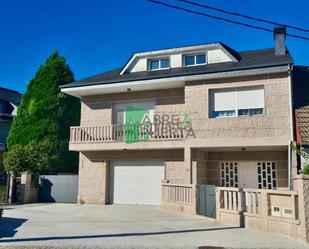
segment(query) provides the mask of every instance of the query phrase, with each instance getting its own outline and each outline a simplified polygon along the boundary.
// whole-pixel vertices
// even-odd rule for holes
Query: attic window
[[[159,59],[152,59],[148,60],[148,70],[151,71],[163,69],[166,69],[170,68],[170,59],[168,58],[163,58]]]
[[[192,54],[184,55],[183,58],[183,65],[186,66],[190,66],[201,65],[206,64],[206,54],[204,53],[200,53],[202,54]]]

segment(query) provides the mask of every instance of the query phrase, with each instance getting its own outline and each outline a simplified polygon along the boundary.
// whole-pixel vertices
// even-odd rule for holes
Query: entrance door
[[[211,185],[198,185],[198,209],[197,207],[198,214],[213,218],[217,217],[216,216],[216,197],[215,186]]]
[[[240,177],[239,183],[239,187],[244,188],[258,188],[258,183],[257,166],[257,162],[244,161],[240,161],[239,164],[239,179]]]

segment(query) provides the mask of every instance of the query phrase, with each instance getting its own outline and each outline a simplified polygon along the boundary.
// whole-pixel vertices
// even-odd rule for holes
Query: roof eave
[[[280,66],[272,67],[261,68],[242,70],[238,70],[212,73],[189,75],[172,77],[168,77],[151,79],[130,81],[102,84],[99,81],[97,84],[85,85],[66,87],[62,87],[61,91],[67,94],[80,98],[84,96],[93,95],[105,94],[112,93],[110,89],[113,89],[113,93],[118,92],[125,92],[129,88],[135,91],[169,88],[177,86],[184,86],[185,81],[193,81],[210,79],[214,79],[234,77],[248,76],[269,74],[285,72],[288,72],[290,68],[290,64],[285,64]]]

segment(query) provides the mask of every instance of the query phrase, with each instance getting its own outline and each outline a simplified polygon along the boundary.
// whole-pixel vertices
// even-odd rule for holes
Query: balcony
[[[96,126],[83,126],[71,127],[70,134],[70,150],[75,151],[93,151],[120,150],[167,149],[182,149],[186,147],[205,148],[223,148],[234,147],[238,149],[241,147],[254,147],[259,148],[262,146],[272,147],[280,149],[284,149],[287,146],[288,136],[286,136],[288,129],[279,130],[272,128],[250,127],[239,128],[215,127],[208,128],[206,127],[190,127],[186,126],[182,123],[173,124],[148,125],[118,125]]]
[[[171,124],[165,125],[159,124],[161,125],[119,125],[99,126],[71,127],[70,134],[70,144],[87,143],[112,143],[121,142],[132,143],[136,142],[157,141],[176,140],[180,140],[184,139],[185,128],[181,125],[177,124]]]

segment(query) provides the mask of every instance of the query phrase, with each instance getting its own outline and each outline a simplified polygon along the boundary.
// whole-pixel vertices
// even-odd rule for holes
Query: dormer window
[[[190,66],[201,65],[206,64],[206,53],[203,53],[199,54],[192,54],[184,55],[183,58],[183,65],[186,66]]]
[[[148,69],[149,71],[153,71],[157,70],[166,69],[170,68],[170,59],[168,58],[161,58],[159,59],[152,59],[148,60]]]

